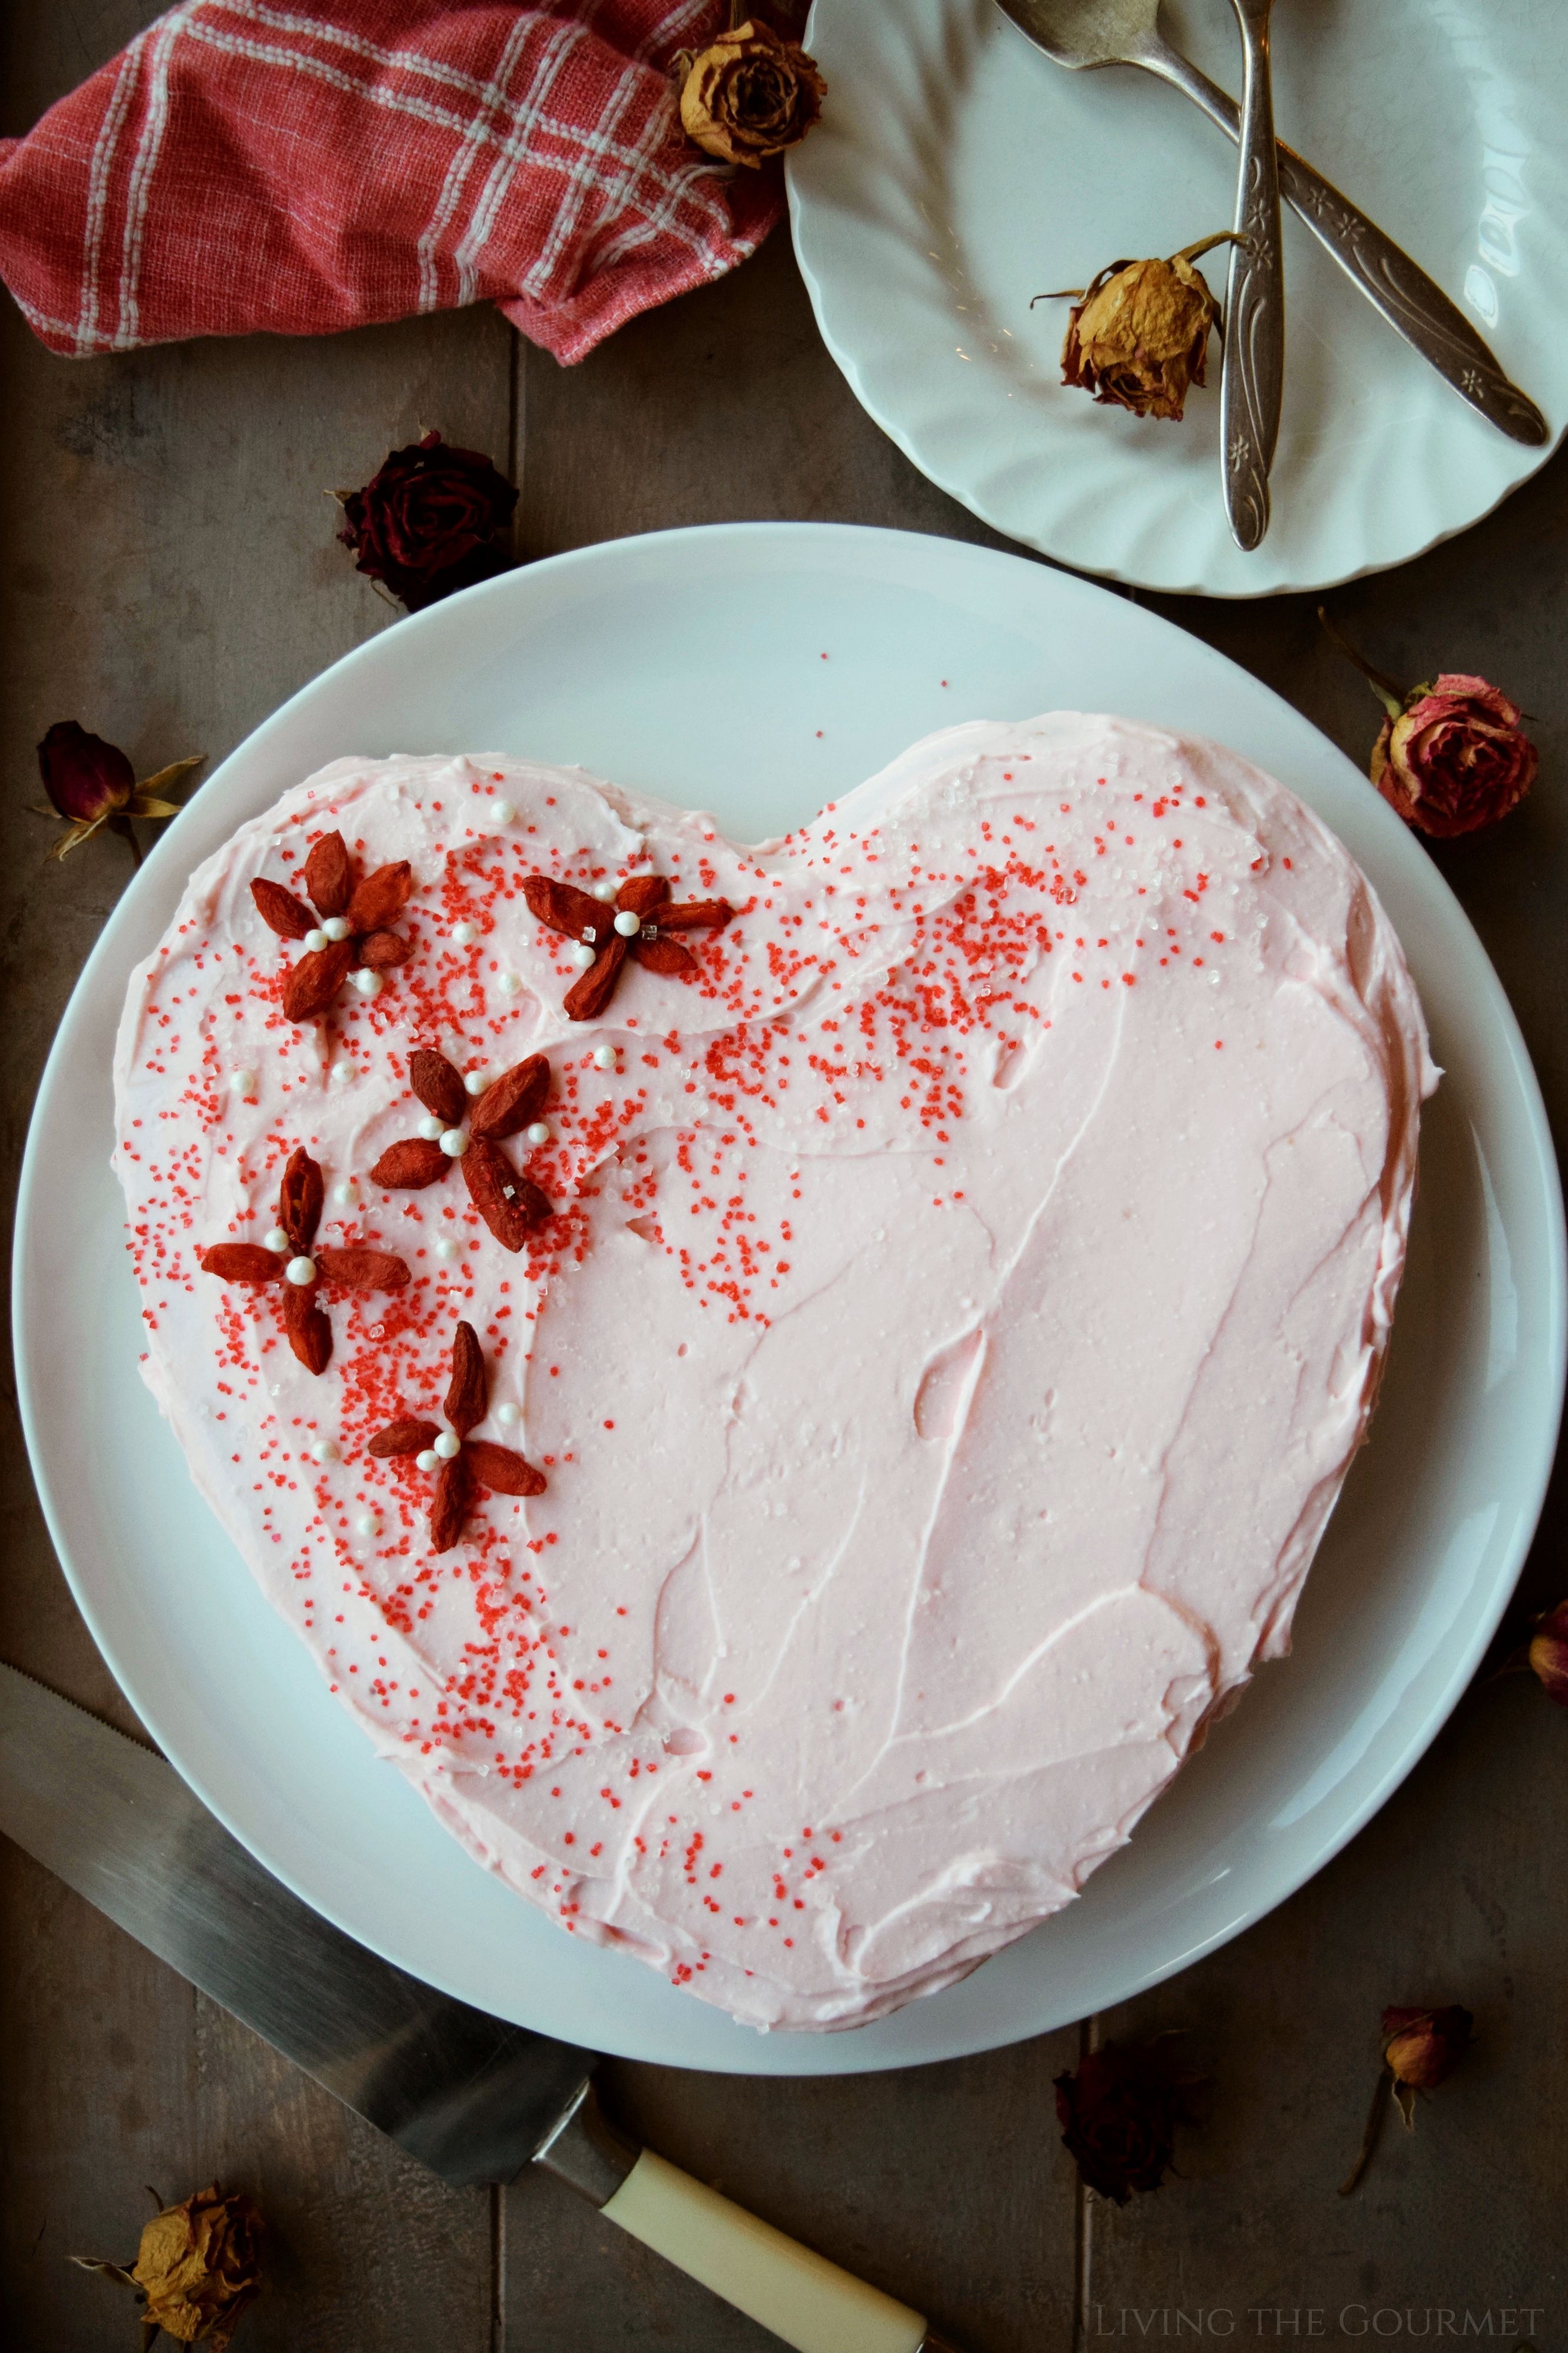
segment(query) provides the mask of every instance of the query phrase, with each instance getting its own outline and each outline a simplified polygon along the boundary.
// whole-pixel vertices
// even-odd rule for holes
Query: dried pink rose
[[[1539,750],[1521,728],[1521,710],[1498,688],[1472,674],[1441,673],[1434,681],[1417,686],[1386,716],[1370,758],[1371,781],[1406,822],[1435,837],[1451,838],[1479,830],[1504,818],[1528,792],[1539,770]]]
[[[1364,676],[1384,707],[1385,717],[1371,754],[1368,771],[1373,786],[1407,823],[1435,838],[1455,838],[1484,828],[1506,816],[1528,792],[1539,771],[1539,750],[1521,726],[1523,712],[1502,691],[1475,674],[1446,672],[1403,693],[1394,681],[1369,665],[1320,607],[1319,619],[1340,649]]]

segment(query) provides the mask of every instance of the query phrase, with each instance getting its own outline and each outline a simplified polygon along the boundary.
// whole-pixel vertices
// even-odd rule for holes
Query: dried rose
[[[679,100],[682,126],[688,136],[705,152],[723,161],[752,168],[799,142],[818,121],[826,87],[814,60],[796,44],[782,38],[765,25],[750,20],[733,26],[694,58],[685,52],[676,60],[682,78]]]
[[[1386,675],[1371,667],[1320,607],[1319,619],[1340,649],[1367,679],[1386,713],[1370,757],[1369,773],[1373,786],[1407,823],[1435,838],[1452,839],[1492,825],[1509,813],[1529,791],[1539,771],[1539,750],[1521,728],[1521,709],[1495,686],[1474,674],[1443,673],[1404,692]]]
[[[1549,1698],[1560,1705],[1568,1706],[1568,1601],[1563,1601],[1536,1620],[1535,1630],[1527,1647],[1527,1662],[1541,1683]]]
[[[418,442],[391,452],[371,481],[359,491],[340,493],[345,522],[339,539],[355,553],[357,571],[384,585],[411,612],[509,568],[512,554],[504,542],[520,494],[485,455],[447,444],[434,430]]]
[[[1396,2099],[1408,2126],[1413,2126],[1414,2091],[1436,2089],[1448,2076],[1472,2039],[1473,2014],[1461,2005],[1451,2005],[1437,2009],[1390,2007],[1383,2012],[1384,2058],[1394,2083]]]
[[[259,2292],[258,2241],[262,2219],[255,2204],[242,2193],[225,2196],[215,2184],[156,2215],[143,2229],[136,2261],[130,2268],[99,2259],[73,2258],[82,2267],[103,2274],[138,2290],[143,2299],[143,2345],[150,2346],[161,2328],[181,2344],[205,2343],[224,2353],[245,2308]]]
[[[1219,306],[1194,261],[1218,243],[1234,240],[1225,232],[1164,259],[1119,260],[1101,269],[1088,287],[1035,300],[1073,299],[1062,355],[1063,384],[1087,390],[1100,404],[1119,406],[1138,416],[1180,421],[1190,385],[1204,385],[1208,335],[1219,318]]]
[[[69,828],[49,853],[58,859],[110,820],[137,846],[125,820],[131,818],[164,818],[178,813],[178,805],[158,797],[201,765],[204,754],[176,762],[138,784],[130,758],[121,750],[73,721],[54,723],[37,747],[40,773],[53,808],[68,820]]]
[[[1076,2071],[1055,2078],[1056,2105],[1063,2140],[1088,2187],[1123,2205],[1132,2193],[1157,2189],[1173,2160],[1175,2126],[1188,2120],[1181,2083],[1173,2078],[1158,2045],[1107,2045],[1086,2055]]]
[[[1371,781],[1406,822],[1437,838],[1454,838],[1489,826],[1508,814],[1531,787],[1540,766],[1537,747],[1520,727],[1522,711],[1497,688],[1474,674],[1441,673],[1434,681],[1416,686],[1385,719],[1370,758]]]
[[[1413,2130],[1415,2091],[1436,2089],[1449,2075],[1472,2040],[1474,2019],[1470,2010],[1458,2004],[1434,2008],[1391,2006],[1382,2015],[1383,2063],[1356,2161],[1339,2193],[1347,2196],[1357,2187],[1374,2152],[1391,2096],[1408,2129]]]

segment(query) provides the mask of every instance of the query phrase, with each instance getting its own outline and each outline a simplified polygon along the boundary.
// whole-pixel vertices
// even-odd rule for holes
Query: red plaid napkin
[[[37,334],[54,351],[77,356],[202,334],[324,332],[492,299],[530,338],[570,363],[631,316],[722,273],[756,248],[782,209],[776,167],[756,174],[714,164],[682,137],[668,67],[678,49],[702,47],[728,18],[723,0],[562,0],[521,8],[460,0],[327,0],[289,7],[255,0],[182,0],[19,141],[0,142],[0,271]]]

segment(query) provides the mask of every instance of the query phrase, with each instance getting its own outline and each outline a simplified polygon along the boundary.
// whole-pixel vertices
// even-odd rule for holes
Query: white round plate
[[[1538,1089],[1507,1001],[1465,917],[1425,853],[1349,763],[1298,714],[1237,667],[1128,601],[1022,559],[914,534],[763,523],[675,533],[597,546],[518,571],[392,628],[305,689],[230,756],[160,840],[109,923],[68,1008],[42,1084],[24,1173],[17,1240],[17,1352],[27,1440],[55,1542],[86,1619],[141,1718],[212,1810],[280,1879],[365,1944],[471,2003],[584,2045],[660,2062],[731,2072],[806,2073],[873,2069],[983,2049],[1034,2034],[1126,1997],[1247,1926],[1321,1866],[1386,1798],[1441,1725],[1495,1628],[1531,1533],[1553,1447],[1563,1363],[1562,1206]],[[1329,819],[1372,875],[1409,951],[1447,1076],[1424,1124],[1421,1206],[1382,1406],[1309,1584],[1294,1662],[1273,1668],[1075,1905],[955,1987],[856,2033],[758,2036],[628,1958],[573,1940],[471,1861],[343,1713],[189,1484],[180,1453],[138,1376],[139,1303],[110,1165],[111,1041],[130,971],[161,937],[191,867],[286,788],[341,754],[499,749],[570,764],[712,812],[741,840],[784,832],[933,728],[973,718],[1020,718],[1057,705],[1112,712],[1220,738],[1289,783]]]
[[[1520,447],[1485,423],[1384,322],[1292,212],[1285,209],[1287,375],[1268,537],[1249,555],[1229,539],[1220,484],[1217,347],[1182,423],[1138,419],[1060,385],[1066,302],[1029,303],[1045,290],[1080,286],[1116,259],[1169,254],[1231,224],[1237,151],[1186,98],[1136,69],[1069,73],[1044,58],[989,0],[816,0],[805,36],[829,86],[823,121],[788,163],[795,242],[825,340],[864,406],[923,472],[997,529],[1072,566],[1153,588],[1233,596],[1319,587],[1400,563],[1486,514],[1551,453]],[[1415,257],[1472,318],[1503,364],[1562,430],[1568,374],[1568,47],[1539,0],[1482,0],[1435,8],[1429,0],[1279,0],[1272,26],[1277,124],[1287,139]],[[1162,26],[1222,88],[1239,89],[1239,40],[1229,0],[1168,0]],[[1222,298],[1227,256],[1222,248],[1201,265]]]

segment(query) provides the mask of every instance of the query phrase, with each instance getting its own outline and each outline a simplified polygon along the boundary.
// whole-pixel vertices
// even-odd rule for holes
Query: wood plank
[[[326,341],[211,342],[79,363],[46,354],[7,302],[0,328],[8,426],[0,455],[0,635],[6,686],[0,739],[11,790],[11,853],[0,876],[0,976],[10,1017],[0,1038],[0,1147],[9,1198],[37,1076],[71,985],[130,870],[122,844],[95,840],[61,865],[44,862],[53,828],[24,813],[38,790],[32,746],[53,719],[73,716],[127,748],[142,773],[192,749],[218,759],[295,688],[393,617],[334,540],[333,486],[364,480],[388,448],[432,425],[505,459],[511,418],[511,334],[492,311],[420,322]],[[245,2344],[389,2353],[432,2327],[455,2353],[480,2353],[491,2341],[491,2201],[443,2189],[18,1852],[0,1841],[0,2298],[14,2342],[89,2353],[133,2335],[105,2284],[67,2267],[66,2252],[129,2253],[146,2211],[143,2182],[177,2198],[217,2174],[258,2195],[271,2226],[268,2295],[246,2325]],[[11,1541],[0,1597],[0,1653],[128,1727],[132,1718],[84,1629],[51,1555],[34,1499],[7,1383],[0,1503]],[[149,0],[90,8],[10,12],[0,33],[0,123],[17,132],[157,12]]]
[[[1538,1800],[1562,1774],[1563,1723],[1527,1678],[1477,1690],[1403,1789],[1337,1862],[1247,1936],[1100,2024],[1107,2035],[1133,2038],[1181,2027],[1194,2065],[1212,2079],[1199,2101],[1208,2121],[1180,2142],[1181,2178],[1121,2209],[1093,2201],[1086,2337],[1175,2336],[1205,2312],[1205,2335],[1223,2335],[1234,2315],[1236,2344],[1311,2329],[1331,2344],[1466,2331],[1548,2352],[1568,2344],[1568,2237],[1563,2224],[1568,2059],[1552,2022],[1560,2017],[1568,1891],[1547,1854]],[[1476,2012],[1478,2044],[1450,2082],[1421,2104],[1413,2136],[1391,2116],[1365,2182],[1349,2200],[1336,2194],[1358,2146],[1377,2063],[1379,2015],[1385,2003],[1462,2000]]]

